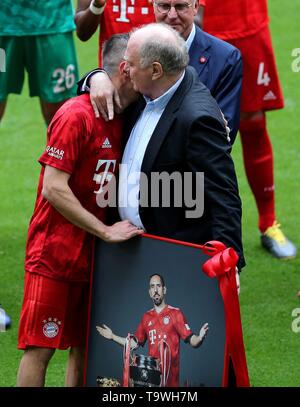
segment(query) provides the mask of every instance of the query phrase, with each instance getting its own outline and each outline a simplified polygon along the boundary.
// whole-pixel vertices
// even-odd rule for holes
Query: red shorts
[[[243,58],[243,82],[241,104],[241,112],[255,112],[260,110],[264,111],[283,108],[284,104],[283,95],[277,71],[270,33],[268,25],[255,35],[244,38],[227,41],[240,50]]]
[[[20,319],[18,341],[18,349],[25,349],[30,346],[62,349],[66,349],[70,347],[84,347],[86,343],[89,299],[89,283],[68,282],[56,280],[32,273],[25,272],[24,299]]]

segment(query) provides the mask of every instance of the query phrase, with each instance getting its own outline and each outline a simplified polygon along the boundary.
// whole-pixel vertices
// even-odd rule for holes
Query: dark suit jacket
[[[191,209],[186,206],[183,199],[183,207],[176,207],[172,195],[170,207],[140,207],[139,211],[142,222],[148,233],[171,238],[202,244],[209,240],[218,240],[231,247],[235,248],[240,256],[239,267],[245,266],[241,238],[241,205],[234,166],[230,153],[231,146],[227,139],[223,120],[218,106],[207,88],[199,81],[198,76],[193,68],[188,67],[184,79],[168,104],[152,135],[146,150],[141,170],[150,179],[152,173],[165,171],[170,174],[176,171],[183,175],[186,171],[193,174],[193,189],[195,193],[197,172],[204,172],[204,215],[195,219],[186,217],[186,211]],[[127,139],[145,103],[142,99],[132,114],[126,115],[125,133]],[[155,193],[149,187],[148,194],[148,202],[151,202],[151,193]]]
[[[196,34],[189,51],[190,60],[189,64],[195,68],[201,81],[205,84],[218,103],[229,124],[231,131],[230,135],[232,144],[234,141],[239,127],[240,111],[240,100],[242,84],[242,61],[240,51],[232,45],[206,33],[196,26]]]

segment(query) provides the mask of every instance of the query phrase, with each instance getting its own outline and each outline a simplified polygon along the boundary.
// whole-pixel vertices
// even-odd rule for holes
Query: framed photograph
[[[109,244],[98,240],[96,245],[94,271],[92,281],[86,369],[86,386],[123,386],[146,387],[176,386],[189,387],[218,387],[228,385],[230,367],[233,369],[236,385],[248,386],[249,382],[242,336],[239,308],[234,276],[230,278],[228,267],[223,267],[224,273],[219,272],[212,278],[203,266],[213,259],[202,251],[202,246],[146,235],[120,244]],[[238,307],[234,312],[229,311],[231,307]]]

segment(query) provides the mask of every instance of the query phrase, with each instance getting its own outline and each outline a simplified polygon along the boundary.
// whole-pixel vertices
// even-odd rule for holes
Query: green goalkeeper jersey
[[[71,0],[1,0],[0,11],[0,36],[18,36],[39,35],[63,33],[69,32],[75,29],[73,8]]]

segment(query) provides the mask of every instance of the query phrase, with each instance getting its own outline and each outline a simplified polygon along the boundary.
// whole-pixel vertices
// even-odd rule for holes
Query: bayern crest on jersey
[[[168,325],[170,321],[170,317],[169,316],[165,316],[163,319],[163,323],[166,325]]]

